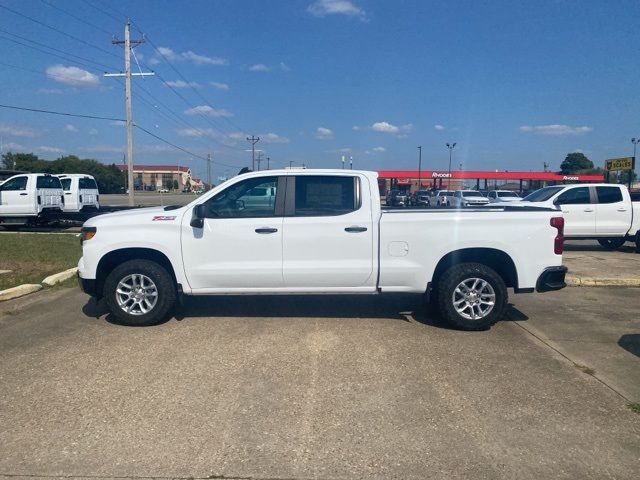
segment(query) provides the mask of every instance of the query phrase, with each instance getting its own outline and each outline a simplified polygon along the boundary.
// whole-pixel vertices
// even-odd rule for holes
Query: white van
[[[99,210],[99,192],[97,184],[95,180],[91,175],[81,174],[61,174],[56,176],[60,179],[64,193],[65,200],[63,210],[65,212],[82,212]]]
[[[64,204],[62,185],[57,177],[49,174],[39,173],[13,175],[0,186],[0,225],[22,225],[35,223],[60,214]]]

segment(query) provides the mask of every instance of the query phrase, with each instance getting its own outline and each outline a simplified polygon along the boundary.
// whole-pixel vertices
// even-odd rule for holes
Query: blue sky
[[[607,158],[632,154],[631,136],[640,136],[639,106],[640,50],[640,4],[636,1],[376,1],[372,0],[210,1],[0,0],[0,4],[48,26],[44,26],[1,8],[0,45],[1,104],[119,118],[124,116],[123,86],[118,80],[101,76],[104,71],[122,71],[122,48],[111,44],[111,34],[122,38],[126,14],[133,20],[132,37],[145,33],[151,41],[134,49],[143,70],[154,69],[158,77],[134,79],[134,120],[138,125],[198,155],[214,154],[214,175],[233,173],[251,161],[246,135],[257,134],[263,139],[256,146],[272,159],[272,167],[305,163],[314,167],[338,167],[342,153],[353,156],[356,169],[405,169],[417,167],[417,146],[422,144],[424,169],[446,169],[448,158],[445,142],[457,142],[453,162],[469,169],[541,170],[544,161],[556,169],[569,151],[584,151],[598,166]],[[4,150],[32,151],[49,160],[68,153],[112,163],[122,161],[126,129],[108,121],[58,117],[0,109],[0,133]],[[205,175],[204,162],[162,143],[138,130],[135,134],[135,162],[191,165],[196,175]],[[41,52],[18,44],[9,39],[37,47]]]

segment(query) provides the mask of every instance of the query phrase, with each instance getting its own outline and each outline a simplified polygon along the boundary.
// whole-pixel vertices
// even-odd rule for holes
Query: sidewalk
[[[628,243],[618,251],[609,251],[604,249],[595,241],[566,241],[563,262],[568,268],[567,282],[568,286],[594,286],[617,285],[640,287],[640,254],[635,254],[633,243]]]

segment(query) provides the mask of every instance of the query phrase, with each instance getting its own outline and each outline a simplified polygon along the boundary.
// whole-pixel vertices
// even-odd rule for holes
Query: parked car
[[[522,201],[514,204],[520,206],[539,206],[560,209],[565,219],[565,234],[568,239],[596,239],[603,247],[613,250],[620,248],[626,241],[636,241],[636,251],[640,250],[640,202],[632,201],[627,186],[612,184],[573,184],[565,185],[549,186],[538,190],[525,197]]]
[[[44,223],[58,217],[64,205],[64,199],[62,186],[58,178],[49,174],[38,173],[16,175],[9,178],[0,186],[0,225],[4,226],[15,227],[40,223]]]
[[[488,192],[487,197],[490,203],[515,202],[523,200],[518,194],[512,191],[508,190],[493,190]]]
[[[451,200],[454,194],[454,192],[449,190],[441,190],[436,192],[435,196],[436,200],[436,205],[440,207],[441,206],[451,206]]]
[[[169,189],[168,189],[164,187],[160,188],[158,190],[159,193],[169,193]]]
[[[98,186],[93,176],[82,174],[62,174],[57,176],[60,180],[64,193],[65,203],[64,201],[63,212],[83,212],[99,210],[99,191]]]
[[[489,199],[483,196],[479,191],[471,190],[456,190],[452,198],[451,203],[452,206],[458,208],[468,207],[485,206],[489,204]]]
[[[415,206],[430,206],[431,202],[431,192],[428,190],[419,190],[414,192],[410,197],[409,201],[410,205]]]
[[[456,327],[471,330],[487,329],[505,313],[509,286],[517,293],[563,289],[566,267],[562,266],[563,220],[560,211],[542,208],[516,209],[507,206],[485,211],[453,211],[380,209],[377,172],[308,169],[259,171],[237,176],[182,207],[143,208],[94,217],[86,222],[81,231],[83,254],[78,264],[80,285],[85,292],[104,299],[108,310],[125,325],[149,325],[165,320],[181,295],[256,294],[325,294],[348,293],[371,294],[399,292],[420,294],[436,303],[442,316]],[[248,206],[250,193],[257,188],[275,188],[275,201],[269,208]]]
[[[386,205],[389,206],[403,206],[401,207],[407,206],[409,202],[409,198],[406,192],[399,190],[391,190],[386,198]]]

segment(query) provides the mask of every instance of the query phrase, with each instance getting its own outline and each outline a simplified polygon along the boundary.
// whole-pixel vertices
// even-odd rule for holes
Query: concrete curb
[[[572,275],[567,275],[565,279],[567,286],[574,287],[596,287],[613,286],[636,287],[640,287],[640,278],[603,278],[583,277]]]
[[[25,284],[0,291],[0,302],[17,298],[36,292],[46,287],[53,286],[70,278],[76,275],[77,267],[75,267],[52,275],[47,277],[39,284]]]
[[[17,298],[39,291],[44,287],[40,284],[24,284],[18,286],[7,289],[0,291],[0,301],[3,301]]]
[[[75,276],[77,271],[77,267],[76,267],[57,273],[47,277],[41,283],[46,286],[52,286]]]

